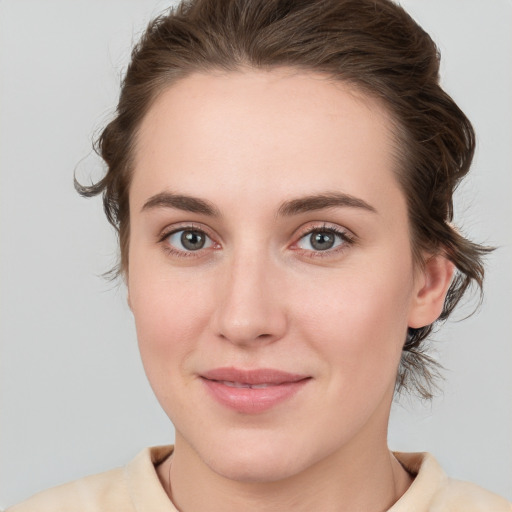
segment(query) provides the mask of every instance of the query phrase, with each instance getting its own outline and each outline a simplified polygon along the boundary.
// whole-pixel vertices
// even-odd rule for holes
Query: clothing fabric
[[[173,446],[161,446],[146,449],[141,452],[125,467],[94,475],[41,492],[23,503],[10,508],[8,512],[177,512],[160,483],[155,467],[172,453]],[[387,512],[512,512],[512,505],[504,499],[473,484],[452,479],[446,476],[433,456],[427,453],[394,453],[398,460],[415,477],[413,483],[402,497]]]

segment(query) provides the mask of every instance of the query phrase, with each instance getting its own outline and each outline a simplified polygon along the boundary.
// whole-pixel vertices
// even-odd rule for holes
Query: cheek
[[[322,359],[330,361],[330,371],[339,373],[338,378],[343,379],[346,385],[354,388],[363,384],[387,380],[394,380],[407,330],[408,311],[412,293],[412,273],[388,272],[363,272],[359,269],[357,273],[346,273],[335,279],[328,279],[321,287],[317,284],[299,295],[303,298],[309,297],[297,304],[298,315],[302,319],[302,327],[306,332],[303,337],[312,341],[315,350],[322,354]]]
[[[128,283],[131,307],[134,315],[140,352],[147,375],[154,388],[179,374],[169,366],[177,367],[183,364],[196,343],[205,327],[205,321],[209,315],[207,310],[212,302],[204,293],[207,287],[198,288],[191,285],[190,279],[186,279],[175,273],[171,277],[162,272],[155,272],[153,267],[143,262],[138,262],[136,256],[130,262],[133,270],[130,274]]]

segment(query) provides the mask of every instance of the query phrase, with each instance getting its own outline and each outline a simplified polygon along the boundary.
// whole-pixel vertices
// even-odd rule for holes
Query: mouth
[[[238,388],[262,389],[268,388],[270,386],[279,385],[283,383],[277,384],[266,383],[256,384],[252,384],[240,382],[222,381],[215,381],[220,383],[229,387]]]
[[[234,368],[218,368],[204,373],[200,376],[208,391],[210,396],[214,398],[216,402],[237,412],[245,414],[255,414],[264,412],[292,398],[312,379],[309,375],[295,374],[274,369],[267,369],[245,370]]]

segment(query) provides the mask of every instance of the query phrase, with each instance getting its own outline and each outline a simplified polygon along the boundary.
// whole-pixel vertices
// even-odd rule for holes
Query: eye
[[[213,246],[213,241],[202,231],[195,229],[182,229],[173,232],[165,237],[168,244],[175,250],[183,252],[189,252],[198,251]]]
[[[297,247],[304,250],[313,251],[326,251],[335,249],[345,243],[350,241],[346,233],[330,228],[322,228],[320,229],[315,229],[302,236],[297,243]]]

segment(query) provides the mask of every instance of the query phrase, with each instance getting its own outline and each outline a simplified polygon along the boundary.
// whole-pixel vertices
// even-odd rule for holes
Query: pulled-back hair
[[[138,128],[152,104],[161,92],[177,81],[195,72],[237,71],[249,68],[265,70],[286,67],[326,74],[332,79],[347,83],[380,100],[393,120],[399,165],[395,172],[407,200],[413,255],[416,263],[421,265],[423,254],[444,254],[458,269],[446,297],[440,321],[448,317],[470,285],[475,283],[481,290],[484,273],[482,258],[489,249],[466,240],[451,224],[453,213],[452,193],[470,168],[475,146],[474,131],[468,119],[439,84],[439,52],[433,41],[403,9],[389,0],[193,0],[184,2],[152,21],[134,49],[123,83],[115,117],[105,128],[97,141],[97,150],[106,163],[108,171],[102,180],[90,186],[75,185],[82,195],[91,196],[102,193],[107,220],[118,230],[121,256],[118,271],[127,271],[130,227],[128,194],[133,170],[133,155]],[[432,377],[436,372],[435,362],[424,352],[424,341],[431,332],[433,324],[417,329],[409,329],[397,378],[397,390],[406,389],[416,390],[422,397],[431,398]]]

